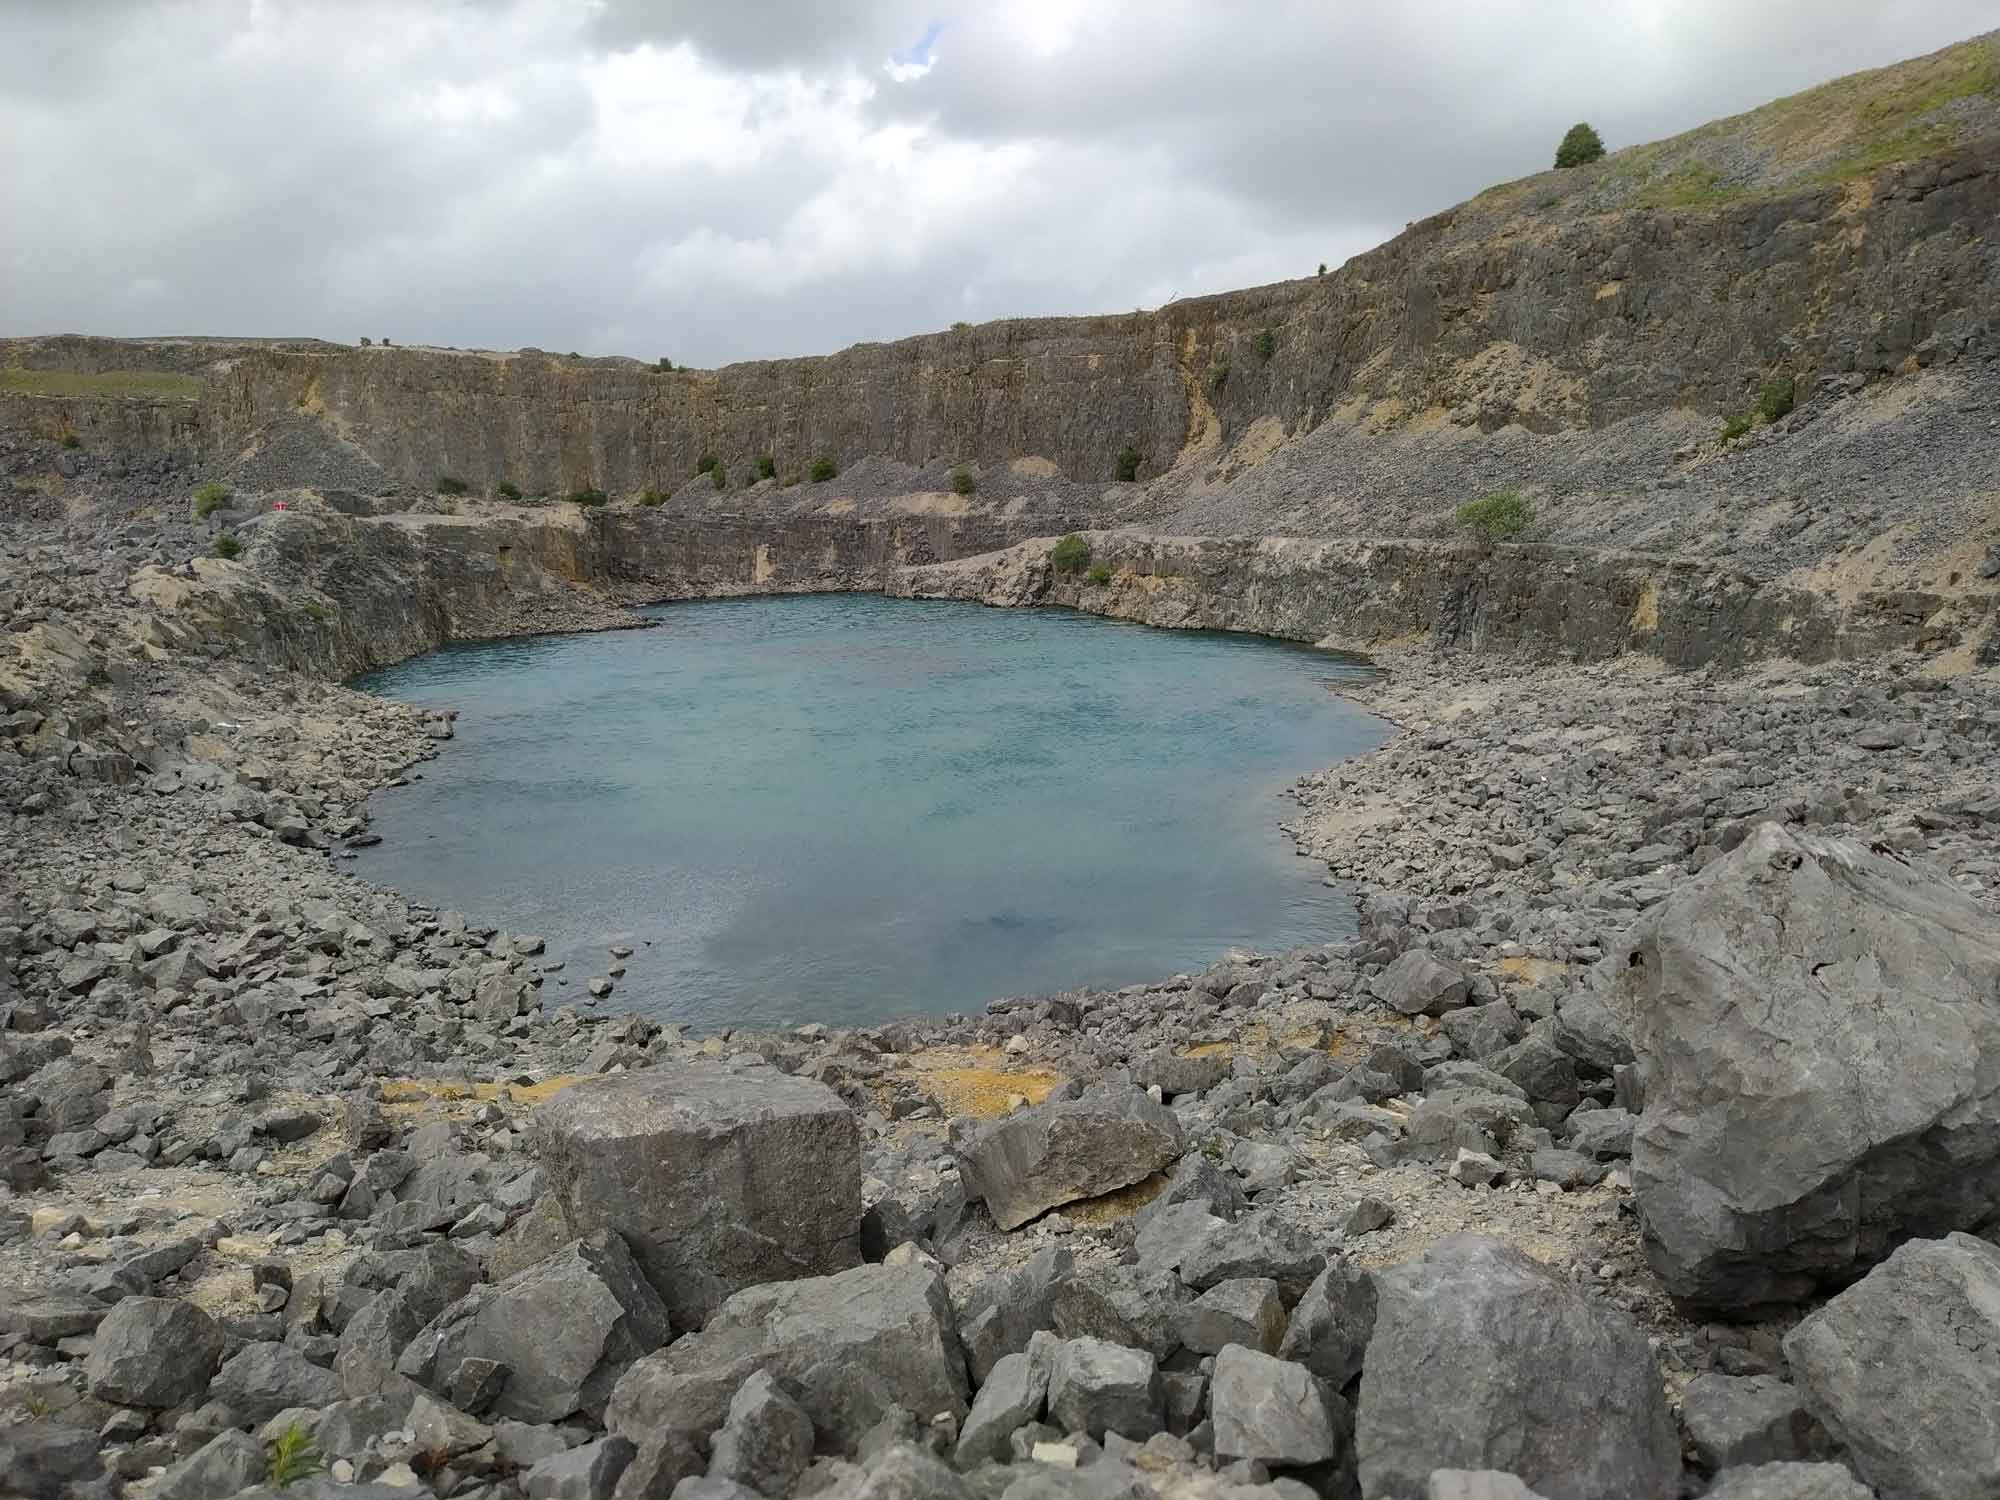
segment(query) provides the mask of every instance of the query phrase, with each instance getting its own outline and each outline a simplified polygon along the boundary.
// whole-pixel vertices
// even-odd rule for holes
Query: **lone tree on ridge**
[[[1600,160],[1606,153],[1602,139],[1588,122],[1579,122],[1566,133],[1559,146],[1555,161],[1556,169],[1567,169]]]

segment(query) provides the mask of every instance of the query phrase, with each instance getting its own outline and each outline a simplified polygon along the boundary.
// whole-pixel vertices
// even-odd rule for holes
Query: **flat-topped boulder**
[[[1173,1112],[1136,1087],[1097,1089],[1073,1099],[1020,1109],[976,1131],[957,1150],[968,1195],[983,1198],[997,1226],[1009,1231],[1056,1207],[1132,1185],[1171,1164],[1183,1151],[1183,1131]]]
[[[558,1094],[535,1115],[532,1140],[546,1177],[549,1209],[570,1239],[604,1228],[617,1229],[670,1310],[675,1327],[699,1327],[726,1298],[744,1287],[836,1272],[858,1264],[861,1199],[858,1129],[854,1115],[838,1096],[820,1084],[761,1066],[673,1063],[585,1081]]]
[[[1943,877],[1851,841],[1811,837],[1764,822],[1735,850],[1649,912],[1634,931],[1607,1000],[1630,1030],[1646,1103],[1632,1138],[1632,1182],[1649,1258],[1669,1292],[1691,1309],[1737,1315],[1848,1282],[1905,1238],[1975,1228],[2000,1212],[2000,924]]]

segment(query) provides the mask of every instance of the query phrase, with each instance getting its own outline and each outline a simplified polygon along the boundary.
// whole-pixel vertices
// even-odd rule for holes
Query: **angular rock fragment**
[[[727,1478],[766,1495],[786,1494],[811,1461],[814,1441],[812,1421],[769,1372],[759,1370],[746,1379],[731,1401],[723,1427],[713,1437],[708,1475]]]
[[[1394,960],[1369,985],[1376,997],[1403,1014],[1437,1016],[1466,1005],[1470,992],[1471,978],[1461,966],[1421,949],[1413,949]]]
[[[1348,1418],[1344,1402],[1305,1367],[1233,1344],[1217,1354],[1210,1395],[1216,1455],[1225,1459],[1251,1459],[1274,1465],[1297,1466],[1322,1463],[1338,1457],[1346,1445]]]
[[[1024,1424],[1039,1420],[1044,1410],[1052,1363],[1062,1343],[1047,1333],[1035,1335],[1026,1351],[1008,1354],[1001,1358],[981,1385],[961,1429],[953,1457],[954,1466],[964,1471],[985,1462],[1006,1462],[1010,1436]]]
[[[1735,1376],[1706,1372],[1691,1379],[1683,1392],[1682,1421],[1698,1460],[1709,1470],[1810,1459],[1825,1444],[1797,1389],[1770,1375]]]
[[[1440,1469],[1430,1474],[1423,1500],[1546,1500],[1516,1477],[1503,1471]]]
[[[984,1200],[997,1226],[1012,1230],[1054,1207],[1131,1185],[1170,1165],[1182,1153],[1182,1129],[1174,1113],[1136,1088],[1104,1089],[1073,1099],[1018,1110],[977,1130],[957,1151],[968,1193]]]
[[[1783,1462],[1724,1470],[1705,1494],[1704,1500],[1878,1500],[1874,1493],[1841,1464]]]
[[[1364,1494],[1415,1500],[1435,1468],[1487,1468],[1498,1464],[1553,1500],[1585,1500],[1616,1495],[1627,1500],[1670,1500],[1678,1494],[1679,1444],[1648,1344],[1636,1329],[1518,1250],[1478,1235],[1458,1234],[1439,1241],[1422,1255],[1375,1275],[1378,1306],[1360,1380],[1355,1439]]]
[[[1360,1371],[1364,1352],[1373,1333],[1376,1314],[1376,1292],[1373,1276],[1342,1256],[1331,1261],[1296,1304],[1276,1352],[1282,1359],[1300,1363],[1338,1392]]]
[[[1843,1283],[1906,1237],[1973,1227],[2000,1213],[2000,938],[2000,924],[1947,881],[1852,842],[1797,834],[1769,822],[1646,915],[1635,930],[1607,1000],[1631,1031],[1646,1103],[1633,1138],[1633,1186],[1649,1259],[1669,1291],[1687,1307],[1740,1315],[1745,1308],[1803,1299],[1819,1286]]]
[[[605,1415],[608,1428],[643,1445],[669,1430],[700,1444],[721,1424],[736,1389],[759,1368],[788,1382],[823,1443],[844,1452],[893,1404],[926,1414],[966,1412],[966,1373],[944,1280],[921,1264],[859,1266],[839,1275],[757,1286],[740,1291],[718,1308],[700,1334],[686,1336],[636,1363],[619,1379]]]
[[[1286,1315],[1276,1282],[1267,1278],[1249,1278],[1223,1281],[1206,1291],[1183,1311],[1180,1325],[1182,1346],[1199,1354],[1215,1354],[1230,1344],[1239,1344],[1265,1354],[1275,1353],[1286,1329]]]
[[[688,1063],[668,1064],[589,1080],[560,1092],[537,1112],[532,1133],[554,1211],[573,1237],[606,1227],[620,1232],[679,1327],[698,1327],[725,1298],[745,1286],[836,1272],[857,1263],[861,1205],[858,1133],[854,1113],[826,1086],[762,1067],[740,1069]]]
[[[1156,1364],[1150,1353],[1087,1337],[1064,1341],[1054,1353],[1048,1388],[1048,1410],[1052,1419],[1066,1430],[1101,1439],[1109,1431],[1139,1442],[1164,1426],[1163,1392]]]
[[[224,1330],[205,1312],[189,1302],[155,1297],[127,1297],[115,1305],[98,1326],[84,1372],[92,1394],[105,1401],[164,1409],[203,1393],[217,1369],[225,1344]]]
[[[1953,1234],[1941,1240],[1911,1242],[1799,1324],[1784,1339],[1784,1349],[1810,1410],[1842,1446],[1856,1471],[1887,1500],[1931,1500],[2000,1493],[2000,1248],[1967,1234]]]
[[[494,1412],[528,1422],[557,1422],[577,1411],[600,1413],[617,1379],[632,1362],[664,1344],[671,1332],[667,1310],[617,1233],[600,1229],[553,1257],[498,1284],[476,1287],[413,1337],[397,1363],[400,1373],[441,1392],[467,1359],[486,1359],[512,1371],[491,1403]]]

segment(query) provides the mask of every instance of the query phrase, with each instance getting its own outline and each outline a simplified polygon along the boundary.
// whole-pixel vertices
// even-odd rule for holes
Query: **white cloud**
[[[783,0],[719,6],[688,0],[448,0],[416,7],[397,0],[94,0],[10,9],[0,80],[0,321],[7,331],[292,333],[631,353],[701,363],[811,351],[984,317],[1115,310],[1313,271],[1493,181],[1540,168],[1564,125],[1588,115],[1616,145],[1678,129],[1839,72],[1932,48],[1991,23],[1990,0],[1833,0],[1812,10],[1701,0],[1605,7],[1597,0],[1499,0],[1453,12],[1274,0],[1250,9],[1189,0],[965,0],[941,16],[928,0]]]

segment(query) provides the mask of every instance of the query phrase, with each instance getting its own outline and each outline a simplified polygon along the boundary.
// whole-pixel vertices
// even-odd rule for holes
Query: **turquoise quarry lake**
[[[1388,728],[1331,691],[1369,670],[1356,659],[1252,637],[1153,630],[1066,612],[827,595],[661,606],[656,629],[505,641],[450,648],[368,677],[359,685],[410,704],[461,709],[456,740],[409,785],[377,794],[371,812],[385,843],[363,852],[358,871],[415,899],[544,938],[566,969],[546,982],[547,1004],[579,1001],[615,943],[636,949],[609,1005],[707,1029],[813,1020],[856,1025],[914,1012],[972,1011],[999,996],[1132,982],[1206,965],[1234,945],[1271,949],[1333,940],[1353,932],[1351,905],[1274,825],[1294,807],[1280,794],[1296,777],[1381,743]]]

